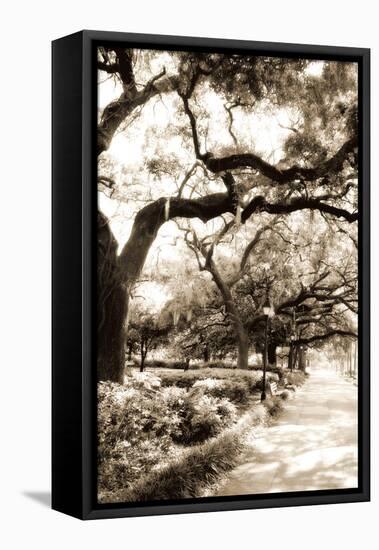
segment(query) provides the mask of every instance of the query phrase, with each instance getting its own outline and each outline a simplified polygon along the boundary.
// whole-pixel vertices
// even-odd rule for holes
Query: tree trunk
[[[97,374],[98,380],[107,380],[122,383],[124,370],[126,332],[125,327],[128,309],[128,292],[118,274],[117,242],[110,229],[107,219],[99,212],[98,217],[98,239],[97,268],[98,272],[97,285]]]
[[[268,364],[276,366],[277,364],[277,358],[276,351],[277,347],[276,343],[272,342],[269,342],[268,345]]]
[[[293,369],[293,347],[292,342],[289,347],[288,362],[288,368],[291,372]]]
[[[109,380],[115,382],[122,383],[123,379],[125,352],[125,339],[126,335],[125,322],[127,315],[127,307],[128,297],[122,287],[118,286],[111,291],[104,307],[105,320],[101,328],[98,333],[98,363],[97,368],[98,376],[98,380]]]
[[[237,335],[238,348],[237,368],[242,369],[248,369],[249,340],[248,335],[243,327],[239,327]]]
[[[248,334],[241,319],[240,314],[234,302],[229,286],[225,283],[217,269],[214,261],[210,258],[207,259],[207,269],[211,274],[215,283],[217,286],[223,298],[224,304],[233,328],[235,334],[237,346],[237,367],[241,369],[247,369],[248,367],[249,339]]]
[[[207,343],[206,345],[203,352],[203,359],[205,363],[208,363],[209,361],[209,349]]]
[[[300,347],[299,350],[298,354],[299,364],[299,370],[305,371],[306,369],[306,350],[302,347]]]
[[[132,353],[133,345],[134,344],[130,343],[128,345],[128,361],[130,362],[132,359]]]
[[[144,350],[144,345],[142,341],[141,342],[141,353],[140,370],[141,374],[144,370],[146,355],[147,355],[147,351]]]

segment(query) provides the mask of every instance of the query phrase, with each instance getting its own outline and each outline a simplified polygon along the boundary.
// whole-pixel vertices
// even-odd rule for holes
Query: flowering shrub
[[[285,390],[281,392],[280,397],[281,399],[285,401],[289,399],[290,399],[291,395],[290,391],[286,390]]]
[[[231,425],[236,420],[236,408],[228,399],[219,399],[203,393],[195,389],[195,390],[182,396],[177,410],[180,420],[177,433],[174,436],[175,441],[185,444],[199,443],[218,434],[222,429]]]
[[[162,386],[166,387],[173,386],[184,388],[190,388],[199,382],[207,379],[228,381],[234,383],[238,381],[244,382],[248,385],[250,393],[256,390],[262,377],[262,371],[247,371],[239,369],[215,368],[205,368],[207,369],[194,370],[196,371],[190,370],[186,372],[166,372],[160,374]],[[279,379],[275,373],[271,375],[277,380]],[[270,372],[267,376],[271,376]]]
[[[174,386],[166,387],[161,389],[162,398],[170,409],[170,410],[179,411],[187,395],[187,389],[181,388]]]
[[[198,443],[216,435],[224,428],[230,426],[236,419],[236,407],[227,399],[220,399],[204,393],[206,389],[216,388],[219,381],[208,379],[202,383],[195,384],[195,387],[189,392],[183,388],[171,387],[162,389],[163,398],[173,412],[178,415],[179,419],[178,428],[172,436],[175,441],[182,444],[189,444]]]
[[[215,397],[222,398],[226,398],[235,403],[246,403],[251,393],[251,387],[248,379],[244,379],[240,380],[235,378],[231,380],[226,379],[222,380],[209,378],[197,381],[193,386],[193,388],[201,388],[206,393]]]
[[[266,400],[262,403],[271,417],[275,417],[279,415],[283,410],[284,409],[283,400],[279,397],[281,396],[274,396]]]
[[[137,372],[133,371],[130,375],[125,377],[124,384],[130,387],[138,388],[143,389],[158,389],[161,385],[161,379],[153,373],[147,372]]]
[[[199,388],[203,389],[204,392],[208,393],[222,386],[223,382],[222,380],[213,378],[204,378],[206,379],[201,379],[196,381],[193,385],[193,388]]]
[[[167,387],[172,386],[176,386],[180,388],[191,388],[196,381],[203,378],[199,371],[192,371],[182,372],[178,371],[176,372],[172,371],[174,372],[160,373],[162,386]]]
[[[172,444],[172,436],[176,434],[179,422],[179,417],[168,405],[159,392],[151,389],[151,382],[142,378],[129,378],[126,385],[122,385],[110,382],[102,382],[98,384],[98,458],[99,486],[105,489],[111,490],[121,484],[126,485],[151,468],[151,466],[159,462]]]
[[[224,428],[229,426],[236,420],[236,408],[229,400],[216,398],[210,395],[204,395],[202,388],[196,388],[189,392],[184,388],[172,387],[160,388],[160,379],[150,373],[138,373],[125,377],[125,385],[109,382],[99,382],[98,387],[98,462],[99,490],[105,492],[116,490],[120,486],[126,487],[139,478],[174,455],[174,442],[184,444],[198,443],[216,435]]]

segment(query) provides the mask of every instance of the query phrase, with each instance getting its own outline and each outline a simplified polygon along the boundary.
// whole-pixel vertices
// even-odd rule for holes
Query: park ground
[[[149,372],[139,373],[137,369],[130,369],[123,385],[108,383],[99,385],[99,502],[119,502],[191,498],[202,496],[222,496],[349,488],[357,487],[357,386],[354,379],[343,375],[325,364],[309,369],[308,376],[300,371],[277,370],[268,374],[268,388],[275,384],[276,392],[261,403],[262,370],[253,369],[248,371],[217,367],[185,371],[173,368],[149,368]]]
[[[314,367],[305,383],[274,424],[259,433],[252,432],[247,450],[243,456],[242,463],[231,472],[219,488],[218,495],[226,495],[272,493],[293,491],[350,488],[357,487],[357,386],[339,375],[334,370]]]

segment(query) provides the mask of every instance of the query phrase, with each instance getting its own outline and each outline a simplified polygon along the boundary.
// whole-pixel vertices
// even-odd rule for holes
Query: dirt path
[[[286,403],[286,410],[274,425],[262,431],[251,443],[251,447],[243,457],[243,463],[232,471],[228,478],[219,488],[217,495],[233,495],[323,489],[352,488],[357,486],[357,387],[337,375],[334,371],[314,369],[305,384],[291,401]]]

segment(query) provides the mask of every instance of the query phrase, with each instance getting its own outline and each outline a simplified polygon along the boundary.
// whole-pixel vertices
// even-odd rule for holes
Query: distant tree
[[[132,337],[140,355],[140,372],[144,372],[145,363],[149,352],[166,342],[167,337],[170,327],[166,325],[162,325],[156,314],[140,309],[135,309],[132,313],[130,324],[130,328],[132,332]]]
[[[130,361],[132,360],[132,355],[133,353],[137,353],[140,341],[139,332],[133,326],[129,326],[131,327],[128,327],[127,336],[126,346],[127,350],[127,360]]]

